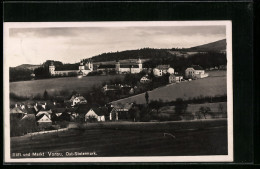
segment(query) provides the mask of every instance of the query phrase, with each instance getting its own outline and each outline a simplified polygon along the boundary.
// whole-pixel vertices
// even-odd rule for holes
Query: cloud
[[[91,57],[106,52],[127,50],[145,48],[143,47],[160,48],[185,47],[190,47],[215,41],[226,38],[225,30],[225,26],[156,26],[154,27],[103,27],[57,28],[11,28],[9,31],[10,42],[7,51],[8,57],[11,61],[12,66],[19,65],[24,63],[33,64],[43,63],[45,60],[50,59],[59,60],[68,63],[73,63],[77,62],[81,59]]]

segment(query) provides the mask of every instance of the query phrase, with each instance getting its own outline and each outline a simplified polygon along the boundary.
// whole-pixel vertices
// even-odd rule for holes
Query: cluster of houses
[[[180,74],[179,73],[174,71],[174,68],[170,67],[170,65],[158,65],[157,67],[153,69],[153,75],[156,77],[160,77],[168,73],[169,75],[169,83],[176,83],[180,82],[184,80],[184,78],[189,79],[198,79],[208,77],[208,73],[205,73],[205,71],[201,66],[197,65],[193,65],[187,68],[186,67],[185,73],[184,75]],[[147,83],[151,82],[151,78],[150,80],[147,74],[140,79],[141,84],[142,83]]]
[[[32,121],[36,123],[40,129],[44,129],[56,124],[60,121],[66,121],[71,122],[76,121],[87,122],[100,121],[98,122],[109,121],[115,121],[122,120],[126,118],[128,113],[132,106],[132,104],[116,105],[109,105],[105,106],[93,105],[88,104],[86,99],[78,94],[72,96],[70,100],[67,101],[65,105],[54,102],[49,101],[45,102],[31,103],[23,104],[25,103],[17,104],[10,109],[10,116],[18,118],[21,122],[27,120]]]
[[[144,68],[143,65],[142,61],[139,57],[139,59],[133,62],[126,63],[122,63],[118,60],[113,64],[103,64],[99,65],[94,69],[93,63],[90,59],[85,62],[81,61],[78,70],[65,70],[59,71],[55,70],[55,67],[52,61],[49,67],[49,71],[52,77],[53,76],[60,75],[64,76],[68,76],[70,72],[71,73],[76,73],[80,78],[84,76],[86,76],[91,72],[95,71],[104,73],[112,71],[118,74],[127,74],[125,73],[135,74],[139,73],[144,70],[148,71],[148,72],[152,70],[149,68]],[[156,68],[152,69],[154,76],[158,77],[162,76],[167,73],[168,73],[172,76],[169,78],[169,83],[177,82],[182,80],[183,79],[183,75],[179,75],[178,73],[173,70],[175,69],[169,66],[171,65],[158,65]],[[185,77],[189,79],[202,78],[204,78],[208,76],[208,75],[202,67],[198,65],[192,65],[185,70]],[[149,83],[150,79],[146,76],[145,76],[139,81],[142,83]]]

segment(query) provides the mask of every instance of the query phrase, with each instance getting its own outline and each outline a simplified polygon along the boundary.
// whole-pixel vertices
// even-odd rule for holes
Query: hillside
[[[222,39],[224,40],[221,40],[214,42],[206,44],[193,47],[187,49],[188,51],[193,52],[205,52],[216,51],[214,52],[226,51],[226,39]]]
[[[23,64],[15,67],[13,68],[20,69],[28,69],[33,70],[41,66],[42,65],[35,65],[27,64]]]
[[[189,48],[178,49],[174,48],[170,49],[165,49],[145,48],[133,50],[130,50],[118,52],[113,52],[105,53],[91,57],[94,62],[103,62],[119,60],[136,59],[140,58],[143,59],[151,60],[160,58],[161,59],[167,59],[172,58],[176,56],[182,56],[186,58],[192,55],[197,54],[200,52],[215,52],[217,53],[222,51],[226,51],[226,39],[225,39],[217,41]]]

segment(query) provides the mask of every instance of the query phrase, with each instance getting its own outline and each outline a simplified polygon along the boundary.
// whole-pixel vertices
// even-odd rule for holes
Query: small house
[[[183,78],[183,76],[175,74],[171,74],[169,77],[169,83],[177,83],[181,82],[181,81]]]
[[[205,73],[205,71],[201,66],[197,65],[192,65],[194,66],[188,67],[185,71],[185,77],[188,78],[194,79],[199,78],[203,78],[208,77],[208,73]]]
[[[84,97],[79,95],[80,94],[75,94],[77,95],[73,95],[71,98],[70,101],[72,103],[71,106],[74,106],[80,104],[86,104],[87,102],[87,101]]]
[[[52,121],[49,116],[45,114],[40,114],[42,115],[36,116],[36,120],[39,127],[42,128],[46,128],[51,126],[52,125]]]
[[[147,75],[145,76],[144,76],[140,79],[140,83],[144,83],[143,84],[151,82],[151,81]]]

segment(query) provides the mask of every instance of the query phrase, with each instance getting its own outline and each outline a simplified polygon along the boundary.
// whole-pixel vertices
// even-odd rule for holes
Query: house
[[[110,109],[109,114],[109,120],[112,121],[118,121],[118,113],[116,108],[112,107],[112,109]]]
[[[106,112],[100,108],[90,108],[85,115],[85,121],[90,121],[95,119],[95,120],[100,122],[101,121],[105,121],[105,114]]]
[[[85,122],[88,121],[92,121],[90,122],[97,121],[105,121],[105,117],[108,112],[107,109],[100,107],[94,106],[96,105],[91,106],[87,104],[83,105],[79,105],[75,112],[76,114],[75,113],[76,118],[80,118],[78,119]]]
[[[208,77],[208,73],[205,73],[205,71],[201,66],[197,65],[192,65],[194,66],[188,67],[185,71],[185,77],[187,78],[194,79],[199,78],[203,78]]]
[[[151,82],[151,81],[148,76],[149,75],[147,75],[143,76],[140,80],[140,83],[144,83],[143,84]]]
[[[183,76],[176,74],[171,74],[169,77],[169,83],[176,83],[181,82],[181,81],[183,78]]]
[[[127,103],[125,104],[115,104],[110,106],[114,108],[115,108],[116,111],[118,115],[117,117],[117,121],[119,118],[120,120],[123,119],[127,119],[127,117],[129,114],[129,110],[132,108],[133,104],[134,103]]]
[[[42,128],[50,127],[52,125],[52,121],[49,116],[45,114],[40,114],[42,115],[36,116],[36,120],[39,127]]]
[[[119,91],[121,87],[119,86],[121,85],[105,85],[103,88],[104,93],[105,92],[110,91]]]
[[[45,115],[49,118],[51,119],[51,117],[52,111],[50,110],[46,111],[48,110],[41,110],[36,114],[36,118],[37,118],[44,114]]]
[[[25,110],[21,110],[23,109],[19,106],[17,106],[17,103],[14,108],[10,109],[10,115],[15,118],[21,119],[23,117],[25,116],[23,115],[27,114],[23,111]]]
[[[80,104],[86,104],[87,102],[87,101],[84,97],[79,94],[75,94],[77,95],[73,95],[69,101],[70,103],[71,101],[71,106],[74,106]]]
[[[157,67],[153,69],[153,72],[154,76],[161,76],[167,73],[172,74],[174,74],[174,69],[169,66],[171,65],[158,65]]]

